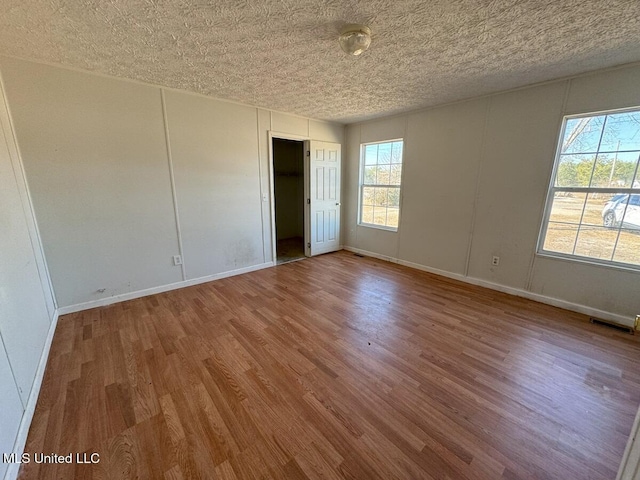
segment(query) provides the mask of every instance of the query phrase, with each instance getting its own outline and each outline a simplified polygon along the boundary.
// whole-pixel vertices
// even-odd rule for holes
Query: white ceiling
[[[640,0],[274,0],[252,1],[228,0],[0,0],[0,52],[201,93],[247,104],[323,119],[350,122],[453,101],[625,63],[640,61]],[[364,23],[374,31],[371,49],[360,57],[347,57],[340,49],[336,38],[344,23]]]

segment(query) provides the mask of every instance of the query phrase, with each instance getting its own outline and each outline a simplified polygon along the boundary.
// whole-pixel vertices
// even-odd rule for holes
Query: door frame
[[[309,216],[310,210],[310,206],[307,200],[309,196],[310,183],[309,156],[310,137],[268,130],[269,147],[268,151],[269,161],[270,206],[271,222],[271,232],[272,254],[273,263],[277,264],[277,245],[276,222],[275,199],[275,184],[274,163],[273,140],[277,139],[299,141],[303,141],[303,158],[304,192],[303,203],[304,201],[304,250],[306,258],[310,256],[310,249],[309,245],[310,237],[310,220]]]

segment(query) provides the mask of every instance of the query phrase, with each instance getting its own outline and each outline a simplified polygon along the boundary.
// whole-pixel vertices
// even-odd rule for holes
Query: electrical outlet
[[[173,264],[176,266],[182,265],[182,259],[180,255],[174,255],[173,258]]]
[[[492,265],[494,266],[498,266],[500,262],[500,257],[496,256],[493,256],[492,259]]]

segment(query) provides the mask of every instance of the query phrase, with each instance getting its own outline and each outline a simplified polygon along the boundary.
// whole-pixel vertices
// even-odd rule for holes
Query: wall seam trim
[[[179,252],[182,261],[181,265],[181,269],[183,281],[187,280],[182,238],[176,187],[172,153],[170,140],[168,118],[166,104],[165,93],[164,89],[160,89],[165,140],[165,144],[167,153],[167,157],[172,195],[174,210],[174,217],[176,225],[176,232]]]
[[[264,196],[264,192],[262,182],[263,182],[262,165],[262,158],[260,144],[260,132],[260,109],[256,107],[256,118],[257,140],[258,168],[259,180],[260,206],[261,218],[262,236],[262,240],[263,262],[266,262],[266,247],[265,234],[264,203],[265,205]]]
[[[23,410],[26,408],[26,404],[24,400],[23,395],[21,391],[14,371],[14,367],[8,353],[2,332],[0,330],[0,343],[1,343],[7,358],[8,363],[14,383],[16,390],[18,393]]]
[[[467,253],[465,261],[464,276],[467,277],[469,272],[475,226],[476,221],[478,201],[480,188],[480,181],[482,170],[483,161],[486,155],[486,145],[490,111],[492,105],[491,98],[488,98],[485,109],[481,143],[480,150],[480,155],[478,161],[478,166],[476,172],[476,179],[472,213],[468,241]]]
[[[400,259],[400,254],[402,234],[402,222],[403,200],[404,199],[403,192],[403,187],[404,175],[406,171],[405,154],[407,142],[408,135],[409,115],[405,117],[403,137],[402,162],[401,178],[400,197],[400,204],[399,213],[397,234],[396,243],[396,257]]]
[[[358,145],[357,168],[357,184],[356,215],[355,238],[356,245],[359,245],[358,235],[359,231],[361,200],[360,198],[361,194],[360,190],[361,188],[361,159],[362,151],[361,153],[362,145],[362,127],[358,124]],[[405,147],[403,144],[403,156]],[[404,165],[403,168],[404,171]]]

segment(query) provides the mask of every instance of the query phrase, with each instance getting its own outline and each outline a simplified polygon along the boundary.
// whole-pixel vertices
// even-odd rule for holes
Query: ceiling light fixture
[[[351,24],[346,26],[345,26],[340,35],[339,40],[340,45],[343,51],[349,55],[358,56],[369,48],[371,41],[371,31],[368,27],[361,25]]]

